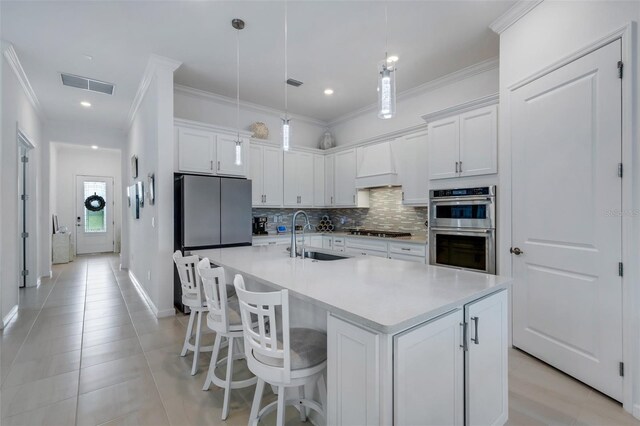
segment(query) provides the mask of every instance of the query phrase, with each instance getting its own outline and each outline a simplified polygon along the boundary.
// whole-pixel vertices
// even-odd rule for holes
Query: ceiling
[[[284,109],[284,3],[267,1],[206,2],[166,1],[150,2],[4,1],[0,2],[2,39],[12,43],[39,99],[46,118],[125,127],[128,113],[150,53],[166,56],[184,63],[175,73],[175,83],[235,98],[235,72],[236,34],[229,21],[236,16],[246,21],[246,28],[240,32],[241,72],[241,100],[280,109]],[[289,88],[289,111],[327,121],[376,102],[377,68],[385,53],[384,2],[350,1],[301,1],[288,3],[288,35],[289,76],[305,83],[299,88]],[[498,55],[498,38],[487,26],[513,5],[514,1],[477,1],[388,1],[389,54],[399,55],[397,90],[404,91],[452,72]],[[110,96],[64,87],[60,83],[60,71],[115,83],[115,94]],[[84,99],[94,105],[87,110],[79,104]],[[336,91],[332,96],[323,95],[323,90],[330,87]]]

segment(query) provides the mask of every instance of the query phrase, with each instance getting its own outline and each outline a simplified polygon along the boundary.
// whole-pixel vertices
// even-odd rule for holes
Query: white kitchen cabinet
[[[247,148],[248,142],[244,139],[241,138],[241,142],[240,146],[241,150],[241,157],[242,161],[240,165],[236,164],[236,144],[237,136],[221,135],[217,135],[216,146],[216,156],[217,160],[216,165],[216,174],[220,175],[239,176],[247,176]]]
[[[360,327],[329,314],[327,324],[328,375],[327,380],[328,417],[327,424],[332,425],[380,425],[380,416],[379,412],[380,398],[379,391],[380,387],[379,334]]]
[[[398,176],[398,181],[402,186],[402,203],[405,205],[421,205],[426,206],[429,202],[429,185],[428,162],[427,133],[423,132],[405,136],[394,142],[396,146],[394,149],[396,160]]]
[[[458,177],[481,175],[497,173],[497,105],[492,105],[431,122],[428,126],[428,165],[430,180]]]
[[[403,243],[399,242],[389,242],[389,258],[392,259],[411,261],[426,264],[426,244]]]
[[[333,237],[324,235],[322,238],[322,248],[332,250],[333,248]]]
[[[394,425],[464,425],[464,355],[462,330],[463,310],[458,309],[453,312],[444,315],[394,337]]]
[[[388,256],[388,246],[386,241],[361,238],[346,238],[345,243],[346,253],[357,255],[366,255],[387,258]]]
[[[335,154],[329,154],[325,156],[325,206],[330,207],[335,206]]]
[[[177,132],[178,140],[178,169],[182,172],[189,172],[214,174],[214,164],[216,161],[216,134],[212,132],[203,130],[179,127]]]
[[[478,109],[460,115],[460,164],[459,166],[460,176],[471,176],[497,173],[497,106],[493,105],[488,107]]]
[[[282,206],[283,194],[283,158],[282,151],[278,148],[259,145],[251,144],[250,149],[250,170],[249,177],[252,181],[252,203],[253,207],[278,207]]]
[[[369,207],[369,192],[366,190],[356,190],[356,149],[347,150],[335,153],[334,159],[335,174],[334,188],[335,204],[336,207]]]
[[[314,185],[314,169],[313,171],[314,161],[313,154],[305,152],[288,151],[284,153],[284,173],[283,202],[285,207],[313,207]]]
[[[320,154],[314,154],[313,157],[313,207],[325,207],[325,156]]]
[[[508,417],[508,342],[507,291],[503,290],[465,306],[465,319],[468,329],[468,350],[465,357],[466,393],[466,410],[467,422],[468,426],[483,425],[503,425]]]

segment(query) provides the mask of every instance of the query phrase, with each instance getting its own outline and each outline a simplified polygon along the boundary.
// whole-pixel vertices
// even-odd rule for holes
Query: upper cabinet
[[[320,154],[313,154],[313,174],[314,172],[313,181],[313,203],[314,207],[325,207],[325,156]]]
[[[349,149],[349,150],[337,152],[334,157],[335,165],[334,176],[335,178],[334,185],[335,207],[369,207],[369,202],[368,191],[358,191],[356,188],[356,149]]]
[[[429,178],[428,174],[427,147],[427,133],[423,132],[405,136],[394,142],[396,146],[394,150],[396,157],[396,163],[398,174],[398,180],[402,186],[402,202],[406,205],[428,205],[429,201],[429,191],[427,183]]]
[[[284,153],[284,182],[283,199],[285,207],[312,207],[314,204],[314,158],[313,154],[305,152],[288,151]]]
[[[181,172],[192,173],[246,177],[248,168],[248,138],[241,135],[241,164],[236,164],[236,145],[237,135],[233,134],[227,129],[219,129],[205,124],[182,121],[176,122],[177,163],[177,171]]]
[[[280,148],[251,144],[250,149],[250,170],[249,177],[252,181],[252,207],[281,207],[283,202],[283,156]]]
[[[325,172],[324,173],[325,180],[324,181],[324,195],[325,199],[324,204],[325,206],[330,207],[335,206],[335,154],[329,154],[325,156],[324,161]]]
[[[497,104],[469,111],[456,115],[430,122],[428,126],[428,162],[429,178],[433,180],[438,179],[483,175],[497,173]]]

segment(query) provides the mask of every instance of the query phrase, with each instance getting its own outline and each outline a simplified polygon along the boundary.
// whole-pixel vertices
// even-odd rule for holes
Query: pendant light
[[[236,18],[232,20],[232,25],[236,30],[236,96],[237,100],[236,109],[237,131],[237,137],[235,143],[235,165],[240,166],[242,165],[242,140],[240,136],[240,55],[239,32],[244,28],[245,24],[243,20]]]
[[[288,40],[288,30],[287,21],[288,17],[287,10],[287,3],[285,0],[284,5],[284,44],[285,42],[284,51],[284,62],[285,68],[284,89],[285,115],[282,121],[282,147],[284,151],[288,151],[290,147],[290,120],[288,114],[288,92],[287,88],[288,84],[287,82],[288,76],[287,48]]]
[[[388,20],[387,5],[385,5],[385,59],[379,67],[378,72],[378,117],[382,119],[387,119],[391,118],[395,115],[396,103],[396,84],[395,77],[397,65],[396,64],[397,58],[394,62],[388,55]]]

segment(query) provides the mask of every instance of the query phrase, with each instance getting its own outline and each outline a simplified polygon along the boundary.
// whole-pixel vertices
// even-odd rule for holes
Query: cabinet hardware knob
[[[510,253],[518,256],[524,253],[520,248],[516,247],[512,247],[511,249],[510,247]]]

